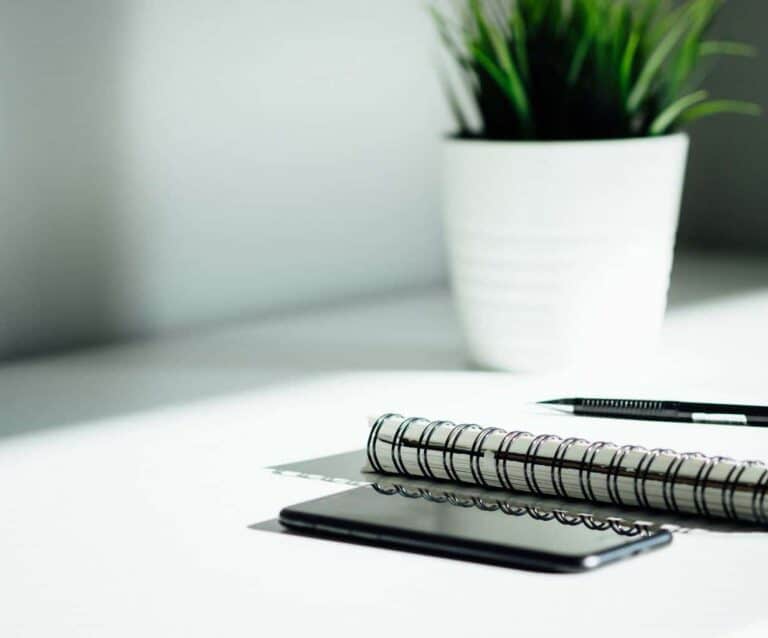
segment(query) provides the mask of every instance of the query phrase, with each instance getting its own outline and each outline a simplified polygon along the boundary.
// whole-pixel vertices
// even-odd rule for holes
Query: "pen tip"
[[[571,405],[575,402],[571,399],[553,399],[547,400],[538,401],[537,404],[544,405]]]
[[[549,400],[547,401],[541,401],[537,403],[544,408],[555,411],[568,414],[573,414],[576,408],[566,400]]]

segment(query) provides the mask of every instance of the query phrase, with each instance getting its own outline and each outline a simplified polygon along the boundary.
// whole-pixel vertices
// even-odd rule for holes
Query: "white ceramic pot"
[[[542,370],[584,362],[650,352],[657,344],[664,315],[688,146],[686,134],[661,137],[598,141],[554,142],[499,142],[449,139],[444,142],[444,205],[453,290],[470,357],[479,366],[510,370]]]

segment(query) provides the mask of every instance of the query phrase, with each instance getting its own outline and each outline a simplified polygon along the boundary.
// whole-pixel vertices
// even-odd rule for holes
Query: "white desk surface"
[[[560,635],[746,636],[768,635],[764,585],[768,574],[768,537],[758,534],[706,534],[677,537],[671,548],[582,576],[545,575],[264,532],[247,526],[274,517],[282,506],[342,489],[335,485],[267,474],[263,466],[363,447],[366,415],[388,410],[504,425],[515,402],[590,391],[765,402],[768,353],[768,261],[687,257],[676,266],[662,354],[642,365],[608,371],[583,370],[548,378],[466,371],[447,293],[435,290],[328,308],[174,338],[7,365],[0,369],[0,568],[0,636],[249,636],[260,635],[407,636]],[[707,430],[683,424],[668,436],[715,453],[723,445],[768,460],[768,432],[713,426]],[[614,440],[632,439],[634,423],[616,423]],[[580,420],[563,417],[560,434]]]

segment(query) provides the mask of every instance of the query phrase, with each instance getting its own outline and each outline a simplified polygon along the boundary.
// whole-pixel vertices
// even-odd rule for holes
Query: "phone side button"
[[[335,535],[349,535],[349,531],[343,528],[325,525],[323,524],[315,524],[315,530],[319,532],[324,533]]]
[[[355,530],[351,535],[355,538],[359,538],[360,540],[367,541],[379,541],[382,537],[380,535],[369,532],[359,530]]]

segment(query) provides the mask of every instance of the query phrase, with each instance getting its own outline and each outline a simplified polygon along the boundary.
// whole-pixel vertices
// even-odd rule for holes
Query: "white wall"
[[[450,123],[434,77],[437,49],[423,1],[409,0],[0,0],[0,358],[116,338],[163,333],[187,326],[248,317],[275,310],[432,282],[443,278],[437,187],[438,136]],[[695,131],[680,237],[684,243],[768,247],[768,218],[765,214],[768,119],[723,118],[702,123]],[[757,99],[766,106],[768,43],[764,28],[765,0],[744,0],[725,10],[723,35],[752,41],[762,49],[758,61],[724,61],[713,79],[717,95]]]
[[[113,338],[161,333],[185,326],[251,316],[281,308],[430,283],[443,278],[437,197],[437,135],[450,125],[433,73],[437,49],[423,3],[410,0],[365,1],[357,0],[128,0],[0,1],[0,162],[3,178],[0,206],[0,357]]]

